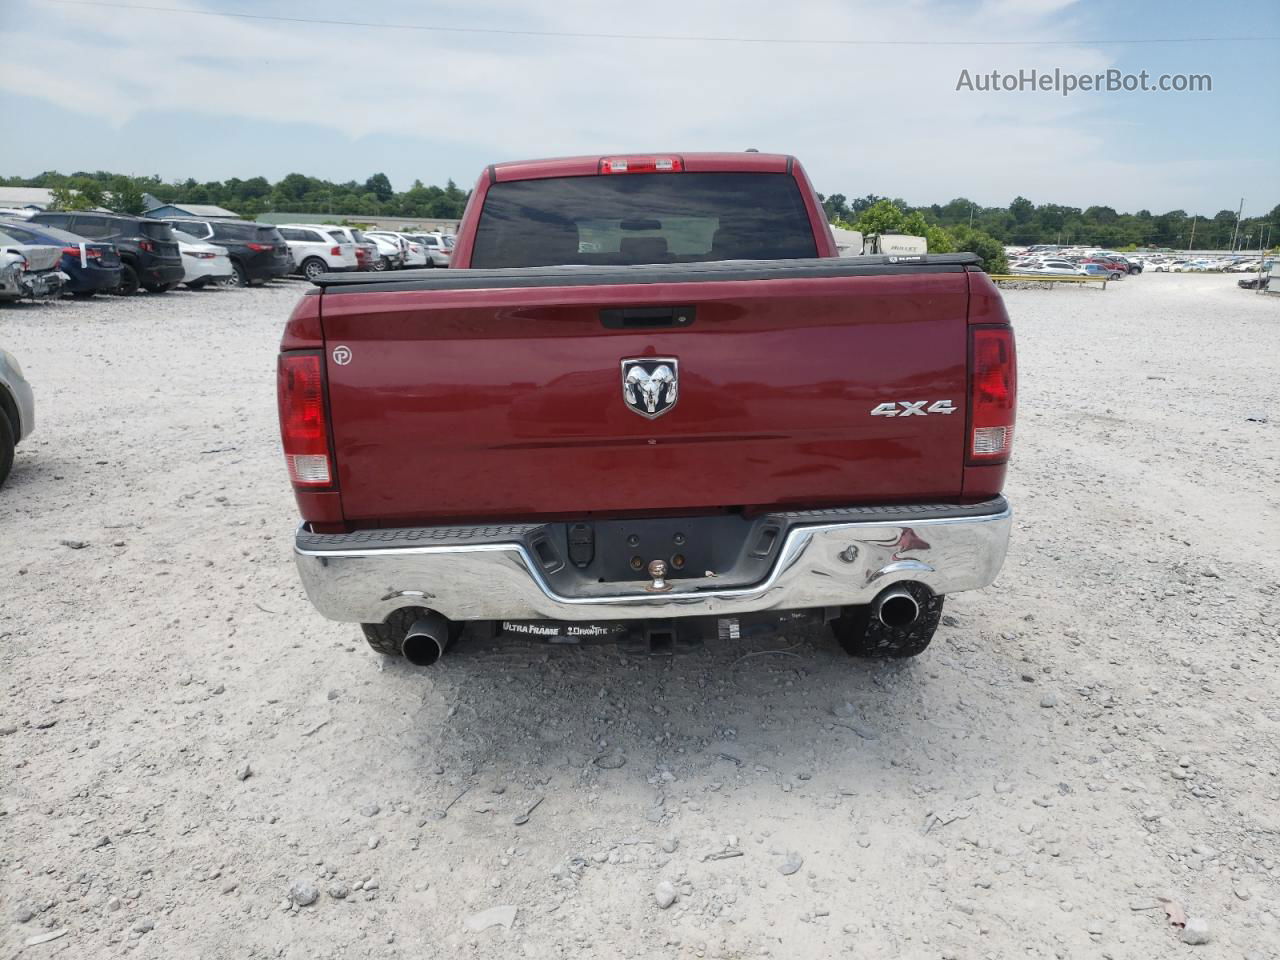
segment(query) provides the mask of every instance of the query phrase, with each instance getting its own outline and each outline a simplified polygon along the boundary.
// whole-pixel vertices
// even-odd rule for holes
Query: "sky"
[[[1264,213],[1280,202],[1280,40],[1276,1],[1116,0],[757,0],[407,0],[393,5],[324,0],[0,0],[0,85],[7,130],[0,144],[0,176],[97,169],[200,181],[302,173],[343,182],[385,171],[397,189],[452,180],[467,188],[490,162],[555,155],[757,148],[796,155],[820,192],[901,197],[918,206],[964,196],[985,205],[1006,205],[1018,194],[1039,203],[1212,213],[1244,203],[1246,216]],[[1032,71],[1210,74],[1212,92],[983,92],[956,89],[961,76]],[[1223,42],[1117,44],[1100,41],[1214,37],[1253,38]],[[349,23],[286,22],[226,16],[231,13]],[[546,36],[565,32],[624,35],[620,38]]]

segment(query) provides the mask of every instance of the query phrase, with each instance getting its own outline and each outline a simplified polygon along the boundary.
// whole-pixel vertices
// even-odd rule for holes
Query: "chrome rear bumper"
[[[584,620],[670,618],[866,604],[888,585],[902,581],[921,582],[939,595],[980,588],[993,582],[1003,564],[1012,522],[1012,511],[1003,497],[971,506],[866,507],[778,514],[789,523],[783,544],[766,576],[751,585],[724,587],[713,578],[675,579],[669,592],[646,592],[647,581],[584,584],[571,595],[556,591],[527,546],[542,527],[536,524],[362,531],[354,534],[318,534],[301,527],[295,541],[296,562],[307,594],[321,615],[337,621],[379,623],[401,607],[428,607],[453,620]]]

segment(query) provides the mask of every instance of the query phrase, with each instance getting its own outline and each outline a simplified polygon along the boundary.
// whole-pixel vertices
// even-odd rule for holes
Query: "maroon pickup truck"
[[[493,165],[480,178],[465,210],[449,270],[322,276],[294,310],[280,347],[278,387],[284,452],[302,518],[294,549],[306,593],[323,616],[361,625],[374,650],[422,664],[435,662],[467,624],[489,632],[565,642],[614,641],[660,651],[715,638],[730,641],[784,626],[828,622],[845,650],[860,656],[911,657],[926,648],[940,619],[944,594],[990,585],[1004,560],[1012,514],[1001,493],[1014,427],[1016,379],[1013,332],[999,294],[972,254],[839,257],[817,197],[799,163],[789,156],[749,153],[567,158]]]

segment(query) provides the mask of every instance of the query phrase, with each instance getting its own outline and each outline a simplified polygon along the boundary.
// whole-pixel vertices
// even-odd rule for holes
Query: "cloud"
[[[1088,101],[1031,95],[985,95],[954,90],[960,71],[1014,70],[1035,66],[1094,73],[1112,64],[1109,53],[1085,47],[862,46],[585,39],[467,34],[298,24],[29,3],[18,42],[9,44],[0,88],[42,97],[122,125],[143,117],[177,111],[266,122],[320,124],[347,141],[386,133],[498,159],[636,149],[735,149],[750,146],[800,155],[817,183],[851,194],[874,192],[929,202],[961,194],[1005,203],[1018,190],[1071,201],[1062,188],[1081,163],[1109,178],[1137,178],[1144,158],[1116,159]],[[728,18],[723,5],[654,0],[641,4],[568,0],[531,7],[517,0],[490,0],[486,3],[395,9],[394,18],[503,29],[811,39],[950,40],[1063,39],[1072,28],[1072,0],[988,0],[981,4],[821,0],[790,5],[784,18],[773,0],[737,0]],[[375,9],[323,2],[300,5],[256,4],[254,12],[342,19],[373,19]],[[213,3],[164,0],[165,5],[213,11]],[[306,157],[292,157],[291,168],[307,169]],[[78,65],[75,70],[49,70],[49,63]],[[1087,184],[1078,195],[1098,196]]]

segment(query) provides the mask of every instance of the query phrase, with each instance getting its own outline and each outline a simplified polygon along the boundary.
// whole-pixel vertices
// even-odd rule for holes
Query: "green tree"
[[[252,198],[265,199],[271,193],[271,184],[263,177],[259,176],[250,179],[240,184],[239,195],[248,198]]]
[[[279,197],[278,203],[296,203],[304,198],[312,189],[313,179],[299,173],[289,173],[270,190],[273,198]]]
[[[106,205],[112,212],[134,215],[141,215],[145,210],[146,204],[143,197],[143,190],[133,178],[125,176],[118,176],[112,182],[109,191],[106,196]]]
[[[1223,209],[1216,214],[1210,224],[1203,224],[1201,228],[1207,228],[1203,234],[1198,234],[1204,240],[1197,240],[1197,247],[1220,247],[1224,249],[1230,245],[1236,222],[1236,214],[1234,210]]]
[[[104,206],[106,202],[106,195],[101,181],[88,176],[74,176],[68,179],[67,184],[77,192],[84,202],[82,209],[91,209],[97,207]]]
[[[889,199],[880,199],[860,213],[852,228],[867,234],[880,233],[904,233],[905,213]]]
[[[378,202],[388,202],[394,197],[394,191],[388,177],[383,173],[378,172],[372,175],[366,182],[364,186],[365,192],[374,194]]]
[[[1008,272],[1008,262],[1002,244],[992,236],[982,231],[963,225],[957,225],[949,230],[954,243],[954,250],[958,252],[972,252],[981,258],[983,268],[986,272],[1000,274]]]
[[[850,227],[865,234],[901,233],[926,238],[930,252],[944,253],[953,251],[952,240],[944,228],[928,223],[919,211],[906,212],[891,200],[881,198],[868,207]]]
[[[67,211],[91,209],[96,205],[89,201],[78,191],[65,184],[51,187],[52,201],[52,209],[59,211]]]
[[[826,197],[820,194],[818,195],[828,220],[833,222],[848,220],[851,214],[845,195],[836,193]]]
[[[1013,218],[1014,222],[1020,225],[1028,224],[1031,220],[1035,213],[1035,206],[1031,201],[1024,197],[1018,196],[1011,203],[1009,207],[1009,211]]]
[[[1108,206],[1091,206],[1085,210],[1084,215],[1085,219],[1094,223],[1102,225],[1109,225],[1115,223],[1119,215],[1114,209]]]

